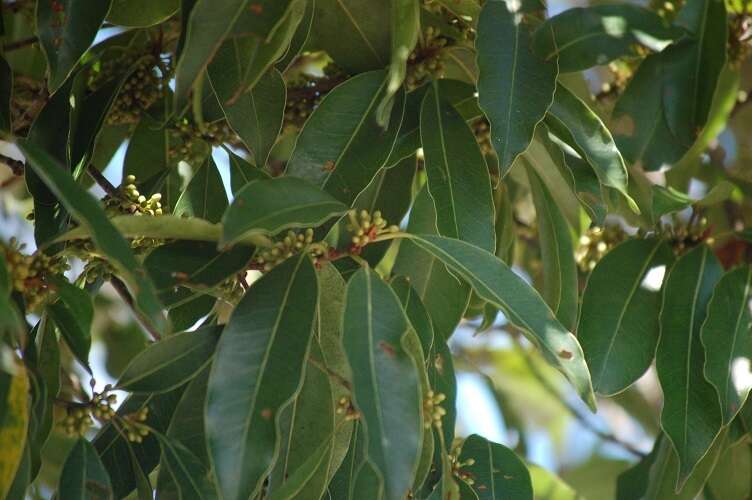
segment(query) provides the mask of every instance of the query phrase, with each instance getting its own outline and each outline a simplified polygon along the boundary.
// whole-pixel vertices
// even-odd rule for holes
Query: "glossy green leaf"
[[[549,306],[556,315],[557,319],[570,331],[574,331],[577,320],[578,302],[578,285],[577,268],[574,256],[574,246],[572,240],[571,231],[566,221],[552,197],[540,178],[533,169],[528,169],[528,177],[530,182],[536,214],[543,266],[543,277],[544,281],[543,296]]]
[[[718,281],[707,308],[707,316],[701,328],[701,338],[705,351],[705,377],[715,388],[720,397],[724,425],[729,424],[746,400],[749,388],[737,388],[732,378],[735,362],[740,359],[749,358],[748,347],[752,317],[749,306],[752,283],[752,268],[745,266],[728,272]]]
[[[678,456],[679,472],[676,487],[681,487],[708,450],[721,429],[722,417],[718,396],[714,387],[704,378],[703,369],[705,355],[700,336],[701,326],[706,316],[706,308],[714,288],[721,276],[722,269],[718,260],[706,246],[702,245],[695,248],[677,260],[665,280],[660,320],[660,338],[656,353],[656,368],[664,396],[661,423],[664,430]]]
[[[622,194],[635,212],[640,213],[636,205],[627,192],[628,175],[625,163],[608,129],[596,114],[581,100],[565,87],[561,85],[557,85],[554,99],[546,118],[546,124],[562,139],[579,152],[581,157],[588,162],[595,172],[602,186],[613,188]]]
[[[352,373],[353,394],[356,406],[361,413],[367,436],[367,455],[375,467],[378,477],[383,480],[385,495],[390,498],[402,498],[411,487],[420,450],[422,431],[420,384],[414,358],[406,351],[405,338],[411,327],[396,295],[373,271],[365,268],[353,275],[348,284],[343,320],[343,342]]]
[[[659,337],[659,316],[661,304],[661,291],[664,275],[673,262],[673,253],[666,243],[656,239],[628,240],[613,249],[599,262],[589,276],[582,300],[582,308],[577,333],[592,375],[594,389],[598,394],[613,395],[625,389],[643,375],[652,362]]]
[[[178,442],[173,442],[168,438],[156,432],[162,451],[163,463],[173,478],[179,494],[179,498],[186,499],[207,500],[220,498],[217,493],[216,487],[211,480],[211,471],[188,449]]]
[[[377,119],[382,126],[387,126],[394,96],[401,87],[407,73],[407,65],[408,57],[415,47],[420,33],[420,0],[393,0],[390,7],[391,23],[391,60],[389,65],[388,76],[387,92],[380,104]]]
[[[267,179],[271,176],[263,169],[253,165],[231,151],[228,151],[230,168],[230,178],[231,190],[234,197],[246,184],[253,180]]]
[[[302,179],[287,176],[272,179],[252,181],[239,191],[223,217],[222,240],[223,244],[230,245],[249,235],[258,234],[272,235],[286,228],[316,226],[334,216],[345,214],[347,206],[314,185]]]
[[[478,87],[480,105],[491,123],[491,140],[499,159],[499,166],[502,176],[506,174],[517,156],[527,149],[537,124],[542,120],[553,99],[558,71],[556,61],[545,61],[534,54],[529,24],[521,21],[522,12],[517,12],[521,4],[502,0],[488,0],[480,13],[477,38],[475,44],[478,55],[477,63],[479,68]]]
[[[85,52],[91,45],[110,7],[110,0],[59,0],[55,2],[41,2],[38,6],[36,14],[36,21],[40,41],[48,63],[48,86],[51,92],[55,92],[62,85]]]
[[[282,487],[272,493],[270,497],[271,500],[291,500],[301,498],[321,498],[323,491],[319,491],[318,484],[311,489],[311,483],[320,483],[327,478],[326,473],[328,466],[328,461],[331,456],[332,446],[331,441],[324,441],[318,448],[304,457],[304,461],[289,477]],[[325,481],[323,486],[326,487]]]
[[[684,32],[680,29],[668,27],[660,16],[651,11],[637,5],[620,4],[618,5],[599,5],[571,8],[547,20],[537,28],[534,37],[534,49],[537,54],[546,59],[558,58],[559,69],[563,72],[581,71],[597,65],[603,65],[619,57],[635,55],[637,47],[660,51]]]
[[[197,0],[191,10],[187,23],[186,34],[176,68],[176,79],[175,98],[178,103],[183,102],[197,78],[201,75],[224,40],[233,29],[238,19],[243,17],[242,29],[245,34],[265,39],[271,35],[284,19],[289,7],[295,0],[254,0],[255,9],[249,9],[250,0],[226,0],[219,3],[211,0]],[[247,10],[249,15],[242,16]]]
[[[599,226],[604,226],[608,209],[606,202],[604,201],[601,186],[598,177],[588,163],[580,158],[570,154],[564,154],[564,167],[571,175],[571,186],[581,205],[586,212],[593,223]]]
[[[409,240],[400,241],[399,253],[393,269],[393,273],[408,277],[412,286],[416,289],[434,323],[436,341],[447,339],[451,336],[461,319],[470,298],[470,288],[451,274],[440,260],[414,244]],[[425,187],[418,196],[411,211],[408,231],[415,234],[436,233],[434,205]]]
[[[436,257],[455,273],[470,284],[477,295],[502,310],[509,321],[519,328],[535,342],[548,362],[564,374],[590,408],[595,410],[595,401],[589,373],[582,350],[574,335],[562,326],[537,292],[500,260],[488,252],[461,241],[434,235],[409,235],[410,241]]]
[[[696,200],[686,194],[671,187],[665,187],[658,185],[652,185],[652,214],[653,220],[657,222],[663,215],[683,210],[691,205],[695,205],[701,207],[714,205],[727,199],[731,194],[733,190],[733,185],[725,181],[721,181],[711,188],[711,189],[703,198]]]
[[[319,291],[316,273],[310,260],[304,253],[282,263],[254,284],[235,309],[218,344],[210,377],[206,407],[206,433],[220,491],[225,499],[246,499],[260,488],[281,445],[277,429],[280,411],[298,391],[311,338]]]
[[[157,330],[162,331],[168,329],[153,284],[146,277],[146,273],[142,266],[136,259],[129,245],[109,220],[95,199],[76,183],[73,178],[44,151],[25,141],[20,147],[28,160],[28,164],[55,194],[79,223],[89,231],[95,244],[117,270],[130,287],[134,297],[135,306],[142,311]]]
[[[287,175],[303,178],[321,187],[337,199],[349,205],[363,191],[386,162],[394,145],[404,110],[404,91],[397,92],[389,121],[389,127],[385,130],[380,127],[376,120],[377,107],[386,90],[386,73],[380,70],[356,75],[332,90],[310,116],[299,135],[294,150],[286,168]]]
[[[204,219],[214,223],[219,222],[228,205],[227,196],[217,167],[213,159],[209,157],[193,176],[190,182],[177,201],[173,212],[176,217],[194,217]]]
[[[322,49],[330,55],[336,64],[351,74],[355,74],[370,70],[383,68],[388,66],[391,42],[390,31],[390,16],[386,13],[387,3],[380,15],[373,15],[373,4],[368,0],[316,0],[315,20],[313,36]]]
[[[92,444],[84,438],[79,438],[67,457],[61,473],[59,487],[59,494],[61,498],[72,499],[113,499],[113,494],[109,476]]]
[[[252,153],[255,164],[260,167],[264,166],[281,129],[284,114],[286,94],[285,85],[281,75],[276,69],[272,69],[263,75],[253,87],[240,95],[232,104],[227,104],[239,84],[241,68],[240,59],[242,55],[237,47],[231,47],[226,51],[223,46],[209,69],[209,77],[229,124]],[[235,44],[239,43],[234,40],[226,43]]]
[[[469,459],[473,459],[475,463],[462,468],[463,472],[469,473],[474,483],[470,486],[480,500],[492,500],[502,498],[533,500],[533,489],[530,475],[524,463],[511,450],[500,444],[491,442],[480,436],[475,434],[468,437],[463,443],[460,458],[463,462]]]
[[[433,325],[430,317],[415,288],[411,286],[410,281],[404,277],[398,277],[391,282],[392,288],[400,300],[410,323],[417,335],[423,351],[426,357],[431,352],[434,340],[434,334]]]
[[[149,393],[166,392],[182,385],[203,369],[210,360],[216,347],[221,328],[210,326],[193,331],[175,334],[149,346],[135,357],[128,365],[118,381],[117,388],[134,393]]]
[[[86,369],[91,373],[88,359],[91,342],[91,326],[94,314],[92,299],[89,293],[68,282],[62,277],[53,282],[60,300],[48,307],[47,312],[54,321],[70,349]]]
[[[106,18],[108,22],[116,25],[135,28],[152,26],[160,23],[172,17],[178,10],[180,6],[180,0],[112,0],[112,4]]]
[[[473,134],[457,111],[440,94],[438,86],[434,85],[426,92],[421,109],[420,131],[424,154],[428,189],[436,208],[436,221],[439,234],[462,240],[489,251],[495,250],[494,209],[488,170]]]

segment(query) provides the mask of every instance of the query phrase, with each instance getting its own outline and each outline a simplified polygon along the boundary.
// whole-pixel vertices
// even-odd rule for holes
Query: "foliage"
[[[0,498],[317,499],[742,499],[750,497],[752,403],[748,399],[752,343],[751,116],[747,104],[752,6],[745,0],[681,0],[577,6],[551,16],[540,0],[2,0],[0,7],[0,414]],[[502,444],[472,432],[466,417],[477,410],[461,393],[466,375],[492,397],[510,437]],[[542,431],[559,451],[558,475],[534,464],[531,436]],[[571,425],[604,445],[577,460],[563,458]]]

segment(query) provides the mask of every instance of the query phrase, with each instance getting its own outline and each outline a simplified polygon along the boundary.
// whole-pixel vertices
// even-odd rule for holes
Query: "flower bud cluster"
[[[108,124],[113,125],[134,124],[138,122],[143,112],[148,109],[162,97],[164,91],[163,82],[158,66],[157,58],[153,55],[129,54],[122,59],[110,60],[104,63],[101,74],[101,79],[105,79],[123,67],[129,68],[135,64],[135,68],[126,79],[112,105],[106,120]]]
[[[472,474],[463,470],[463,467],[469,467],[474,465],[475,461],[472,457],[462,461],[460,459],[461,448],[457,448],[448,456],[451,466],[452,474],[458,479],[471,486],[475,483],[474,479]]]
[[[347,212],[349,223],[347,228],[353,235],[351,239],[352,244],[350,248],[350,253],[359,254],[364,246],[376,240],[377,237],[384,234],[399,232],[399,227],[395,225],[388,226],[387,222],[382,216],[380,211],[374,211],[373,214],[364,209],[359,212],[353,209]]]
[[[115,196],[108,194],[103,200],[107,212],[111,215],[135,215],[139,216],[144,215],[157,216],[163,214],[163,208],[161,202],[162,195],[159,193],[152,194],[149,198],[139,192],[135,184],[136,178],[132,175],[128,175],[125,180],[125,184],[119,187]]]
[[[582,235],[579,240],[579,245],[575,252],[575,258],[580,270],[586,273],[594,269],[597,264],[612,248],[626,239],[626,234],[622,227],[618,225],[610,225],[612,226],[601,227],[595,226],[589,229],[586,234]]]
[[[440,29],[430,26],[423,30],[422,42],[414,49],[408,57],[407,73],[405,79],[405,83],[408,91],[415,89],[431,79],[441,79],[444,75],[445,66],[442,55],[442,50],[449,42],[448,38],[441,36]]]
[[[336,414],[340,415],[344,415],[345,421],[356,420],[361,417],[361,413],[355,408],[350,398],[346,397],[343,397],[338,400],[336,411]]]
[[[4,254],[4,259],[8,268],[9,276],[13,290],[22,294],[28,312],[33,312],[49,299],[54,288],[49,281],[50,277],[61,275],[70,268],[62,257],[48,255],[42,252],[38,251],[28,255],[23,253],[24,245],[19,245],[15,238],[11,238],[8,245],[0,244],[0,249]]]
[[[329,255],[329,246],[324,242],[313,242],[313,238],[314,234],[313,229],[309,228],[302,232],[290,231],[270,248],[261,252],[252,261],[252,268],[265,272],[269,271],[288,258],[299,253],[306,248],[315,263]]]
[[[427,430],[433,425],[438,428],[442,428],[442,419],[445,414],[446,416],[446,410],[440,405],[447,397],[442,393],[436,393],[432,390],[429,390],[423,402],[424,418],[424,426]]]

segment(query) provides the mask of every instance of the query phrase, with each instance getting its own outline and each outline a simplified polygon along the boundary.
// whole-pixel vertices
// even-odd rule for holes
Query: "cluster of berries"
[[[575,253],[575,258],[579,268],[584,273],[592,271],[600,260],[615,246],[626,239],[626,234],[622,227],[618,225],[610,225],[612,226],[601,227],[595,226],[589,229],[586,234],[582,235],[579,240],[579,245]]]

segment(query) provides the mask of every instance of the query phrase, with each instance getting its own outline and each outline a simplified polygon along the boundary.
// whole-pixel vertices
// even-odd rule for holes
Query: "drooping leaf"
[[[345,214],[347,206],[309,182],[299,178],[283,176],[278,178],[252,181],[239,191],[223,217],[222,244],[229,245],[249,235],[256,234],[272,235],[286,228],[313,226],[319,225],[334,216]]]
[[[673,262],[673,255],[667,244],[658,239],[628,240],[612,249],[596,266],[589,276],[582,300],[582,308],[577,333],[592,375],[594,390],[599,394],[612,395],[622,391],[638,379],[652,363],[659,336],[659,315],[661,304],[661,290],[664,274]]]
[[[312,263],[304,253],[279,265],[257,282],[236,307],[219,342],[209,381],[206,408],[206,427],[207,439],[220,491],[225,499],[244,500],[258,490],[270,469],[280,444],[277,428],[280,411],[291,399],[299,388],[312,334],[318,296],[318,282]]]
[[[317,0],[315,14],[314,37],[320,47],[330,55],[337,65],[349,73],[356,74],[369,70],[385,68],[389,62],[390,44],[390,15],[372,15],[373,4],[368,0]]]
[[[36,13],[37,17],[36,21],[39,36],[48,64],[48,88],[54,93],[65,81],[84,53],[91,45],[110,7],[110,0],[58,0],[54,2],[40,2]]]
[[[528,169],[528,176],[533,194],[536,211],[543,269],[544,288],[543,295],[547,303],[555,313],[557,318],[568,330],[573,331],[577,320],[578,302],[578,287],[577,270],[570,228],[552,197],[540,178],[533,169]]]
[[[714,387],[705,379],[703,371],[705,355],[700,336],[701,326],[706,316],[706,308],[714,288],[721,276],[722,270],[718,260],[704,244],[695,248],[677,260],[669,272],[664,285],[663,300],[660,317],[660,338],[656,353],[656,368],[664,396],[664,402],[661,414],[661,424],[678,457],[678,471],[677,488],[682,486],[709,448],[721,429],[722,417],[718,396]]]
[[[573,385],[582,399],[591,409],[595,409],[595,402],[591,381],[582,350],[574,335],[563,327],[539,295],[521,278],[512,271],[507,265],[490,253],[461,241],[434,235],[408,235],[409,239],[417,246],[432,254],[455,273],[470,284],[477,295],[502,310],[509,321],[519,328],[537,344],[547,361],[563,373]]]
[[[602,186],[615,189],[622,194],[635,212],[640,213],[636,205],[627,192],[627,170],[623,159],[609,131],[597,115],[581,100],[565,87],[561,85],[557,85],[553,102],[546,117],[546,124],[562,139],[575,149],[580,155],[594,170]]]
[[[70,498],[87,499],[91,498],[112,499],[113,495],[109,476],[100,459],[95,448],[89,441],[82,437],[78,439],[69,454],[62,469],[58,491],[60,498]]]
[[[684,32],[680,29],[668,27],[657,14],[640,6],[628,4],[619,4],[571,8],[547,20],[537,28],[534,37],[534,51],[546,60],[558,57],[559,70],[563,72],[581,71],[597,65],[604,65],[614,59],[635,54],[636,47],[644,47],[654,51],[660,51]]]
[[[222,328],[214,326],[209,326],[190,332],[185,332],[172,335],[163,340],[150,345],[130,362],[119,379],[117,387],[123,390],[133,393],[154,393],[170,391],[182,385],[203,369],[210,360],[214,352]]]
[[[720,398],[724,425],[729,424],[745,402],[749,389],[737,388],[733,379],[734,363],[740,359],[749,358],[748,345],[752,317],[749,306],[750,294],[752,286],[752,268],[745,266],[727,272],[716,285],[707,308],[707,316],[701,328],[701,338],[705,352],[705,362],[704,369],[705,377],[715,388]]]
[[[233,29],[238,19],[243,17],[242,30],[245,35],[265,39],[271,36],[279,25],[284,21],[289,7],[295,0],[254,0],[255,8],[249,8],[250,0],[227,0],[219,3],[209,0],[197,0],[192,8],[188,19],[185,39],[176,68],[176,77],[175,98],[177,103],[183,103],[191,88],[207,66],[224,40]]]
[[[397,296],[373,271],[364,268],[353,275],[348,284],[343,320],[343,342],[352,373],[353,393],[356,407],[361,413],[367,436],[367,455],[374,466],[378,477],[383,480],[385,494],[390,498],[402,498],[411,486],[421,444],[423,427],[421,416],[422,403],[417,368],[404,343],[410,326]]]
[[[524,463],[511,450],[500,444],[491,442],[476,434],[470,436],[464,441],[460,457],[462,461],[473,459],[475,463],[462,468],[462,472],[467,472],[473,480],[471,487],[479,500],[491,500],[501,498],[511,498],[523,500],[533,500],[533,490],[530,475]]]
[[[188,185],[176,202],[173,212],[175,216],[201,218],[213,223],[219,222],[228,205],[227,196],[217,166],[211,156],[210,156],[193,176]]]
[[[543,118],[553,99],[558,71],[556,60],[546,61],[534,54],[529,24],[522,21],[523,13],[518,11],[522,4],[503,0],[490,0],[485,3],[479,17],[477,38],[475,44],[478,55],[478,90],[480,105],[491,124],[491,140],[499,159],[499,166],[502,176],[507,173],[515,158],[525,150],[532,139],[535,127]]]
[[[180,0],[112,0],[112,4],[106,18],[108,22],[116,25],[135,28],[152,26],[160,23],[166,20],[175,14],[178,10],[180,6]]]
[[[452,275],[441,261],[409,240],[400,241],[399,253],[393,269],[394,274],[408,277],[412,286],[416,289],[434,324],[435,342],[443,341],[449,338],[457,326],[467,306],[470,296],[470,287]],[[436,214],[433,203],[425,187],[418,195],[411,211],[407,231],[414,234],[436,233]]]
[[[134,305],[141,310],[158,331],[163,331],[168,328],[153,286],[141,264],[137,261],[128,243],[112,224],[94,198],[75,182],[73,178],[52,158],[37,146],[24,141],[20,146],[28,161],[28,164],[61,201],[67,209],[90,234],[96,246],[104,254],[130,287],[134,297]]]
[[[72,352],[87,370],[91,373],[88,359],[91,342],[91,324],[95,313],[90,294],[62,278],[57,278],[53,282],[60,300],[47,308],[48,313],[54,321]]]
[[[276,140],[282,125],[285,105],[286,91],[282,76],[276,69],[272,69],[263,75],[253,87],[240,95],[232,104],[228,103],[239,84],[241,67],[239,60],[241,56],[237,47],[229,47],[229,50],[220,50],[208,72],[212,86],[219,100],[229,124],[252,153],[255,164],[259,167],[263,167]],[[238,44],[233,40],[227,44]]]
[[[457,111],[440,95],[438,86],[434,85],[426,92],[421,109],[420,130],[424,153],[428,189],[436,208],[436,221],[439,234],[462,240],[489,251],[495,249],[495,233],[493,229],[494,209],[488,170],[473,134]]]
[[[376,120],[377,107],[386,90],[386,74],[383,70],[358,74],[332,90],[310,116],[299,135],[294,150],[286,168],[287,175],[303,178],[319,186],[337,199],[348,205],[365,189],[389,157],[398,133],[404,109],[404,91],[397,92],[389,121],[389,127],[385,130],[380,127]]]

